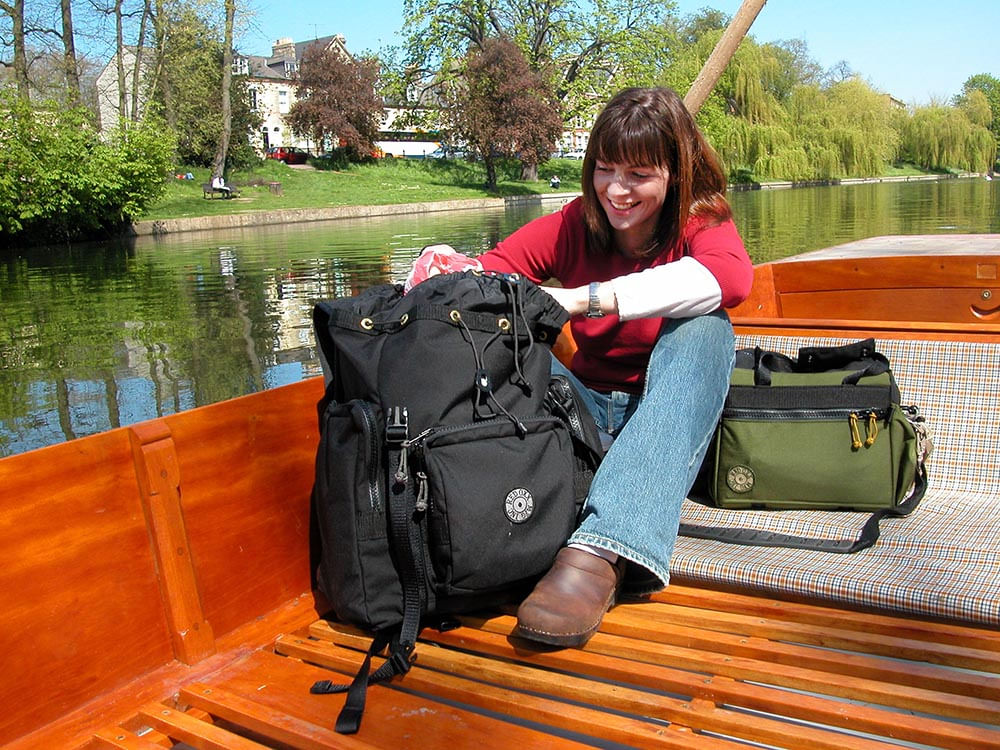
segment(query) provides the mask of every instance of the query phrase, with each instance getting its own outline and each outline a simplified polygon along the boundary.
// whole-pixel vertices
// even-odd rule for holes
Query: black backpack
[[[378,285],[353,298],[322,302],[314,308],[314,327],[328,387],[318,407],[321,427],[312,504],[320,538],[316,583],[340,620],[375,632],[371,650],[351,686],[317,682],[312,692],[350,692],[336,730],[355,733],[360,724],[367,684],[407,672],[419,629],[431,623],[441,628],[452,615],[520,599],[546,571],[573,530],[602,451],[595,426],[566,377],[550,377],[551,347],[568,317],[563,308],[541,289],[519,276],[468,271],[431,277],[404,295],[400,285]],[[369,676],[370,657],[388,646],[390,654],[383,667]]]

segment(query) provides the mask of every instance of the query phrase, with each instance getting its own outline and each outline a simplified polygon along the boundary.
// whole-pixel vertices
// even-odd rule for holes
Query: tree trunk
[[[62,38],[64,50],[64,61],[65,77],[69,101],[72,106],[78,105],[81,100],[80,83],[75,50],[74,28],[72,16],[71,0],[61,0],[62,22]]]
[[[30,94],[29,87],[28,70],[25,39],[25,5],[24,0],[15,0],[11,3],[0,0],[0,9],[8,15],[11,20],[13,47],[13,59],[12,64],[18,95],[27,100]]]
[[[122,0],[115,0],[114,9],[116,36],[116,47],[117,51],[116,60],[117,85],[118,91],[118,109],[119,123],[128,118],[127,105],[127,97],[124,62],[125,49],[123,35]]]
[[[231,100],[233,31],[235,11],[235,0],[225,0],[225,27],[223,51],[221,97],[221,107],[222,127],[217,151],[213,163],[212,173],[213,177],[221,177],[224,171],[231,133]]]
[[[141,17],[136,46],[136,50],[131,83],[131,108],[130,113],[132,122],[139,122],[139,92],[142,85],[141,70],[146,34],[147,22],[151,14],[149,0],[145,0]]]
[[[175,130],[177,123],[177,118],[174,110],[173,89],[167,68],[167,55],[169,18],[163,0],[156,0],[155,12],[151,17],[154,30],[156,65],[149,96],[152,100],[158,86],[160,88],[165,119],[171,128]]]
[[[484,165],[486,172],[486,189],[492,191],[497,189],[497,182],[496,163],[492,156],[486,155],[484,158]]]
[[[523,181],[534,181],[538,179],[538,164],[528,164],[522,161],[521,166],[521,174],[520,179]]]
[[[767,0],[744,0],[739,9],[705,63],[684,99],[684,104],[692,116],[696,115],[719,79],[749,28]]]

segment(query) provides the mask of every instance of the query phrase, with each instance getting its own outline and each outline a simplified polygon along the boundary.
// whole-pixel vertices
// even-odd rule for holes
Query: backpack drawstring
[[[531,385],[525,377],[521,368],[522,360],[527,358],[530,354],[535,342],[531,331],[531,327],[527,320],[524,310],[523,285],[518,277],[515,283],[505,279],[512,292],[512,325],[514,361],[517,378],[515,383],[522,386],[526,389],[527,395],[531,395]],[[519,350],[518,320],[519,316],[524,320],[528,344],[522,357]]]
[[[462,317],[458,315],[455,319],[461,327],[463,334],[473,351],[476,368],[475,379],[476,397],[474,403],[474,412],[477,419],[484,418],[479,409],[486,405],[485,399],[489,399],[497,411],[501,413],[513,423],[519,434],[523,436],[527,434],[527,429],[519,419],[508,411],[497,399],[493,391],[491,380],[484,364],[483,357],[487,348],[502,334],[498,331],[484,344],[482,354],[476,346],[471,332]]]

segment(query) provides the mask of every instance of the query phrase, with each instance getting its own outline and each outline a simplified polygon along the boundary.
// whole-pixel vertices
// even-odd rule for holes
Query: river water
[[[559,202],[547,201],[505,210],[478,210],[274,226],[0,253],[0,457],[300,380],[319,373],[311,329],[311,309],[317,299],[350,296],[375,283],[402,280],[422,246],[445,241],[468,255],[481,253],[528,220],[559,207]],[[755,263],[875,235],[937,233],[1000,233],[1000,181],[964,179],[935,182],[888,183],[732,193],[730,197],[738,225]]]

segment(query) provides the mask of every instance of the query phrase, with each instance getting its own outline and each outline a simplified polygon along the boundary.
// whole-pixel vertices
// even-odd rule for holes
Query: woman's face
[[[644,250],[656,227],[661,207],[664,203],[670,176],[665,169],[658,167],[606,162],[597,159],[594,170],[593,181],[595,192],[614,232],[619,248],[627,254]]]

